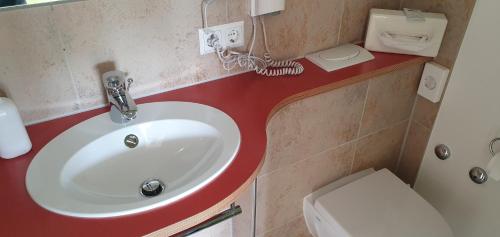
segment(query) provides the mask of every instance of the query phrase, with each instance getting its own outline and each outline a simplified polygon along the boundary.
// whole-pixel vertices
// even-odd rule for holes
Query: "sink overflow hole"
[[[128,147],[130,148],[134,148],[139,144],[139,140],[137,136],[133,134],[130,134],[126,136],[124,140],[124,144]]]
[[[162,193],[162,192],[165,188],[165,185],[161,180],[157,179],[148,179],[142,183],[140,190],[141,195],[147,197],[153,197],[158,195]]]

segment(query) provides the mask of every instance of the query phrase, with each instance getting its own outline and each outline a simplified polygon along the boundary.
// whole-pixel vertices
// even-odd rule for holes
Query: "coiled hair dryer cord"
[[[264,39],[264,43],[266,51],[264,55],[264,60],[267,66],[263,68],[256,68],[255,70],[258,74],[268,76],[273,76],[294,75],[300,75],[304,70],[303,66],[298,62],[291,60],[275,60],[272,58],[270,50],[268,44],[266,29],[263,17],[259,17],[261,23]]]
[[[255,17],[252,17],[252,38],[248,54],[222,48],[217,40],[213,43],[220,62],[225,70],[231,70],[237,66],[249,70],[253,70],[258,74],[271,77],[272,76],[297,75],[301,74],[304,70],[303,66],[298,62],[291,60],[274,60],[271,55],[268,44],[267,35],[263,18],[259,17],[262,27],[266,52],[263,59],[252,54],[255,43],[256,35],[256,21]]]

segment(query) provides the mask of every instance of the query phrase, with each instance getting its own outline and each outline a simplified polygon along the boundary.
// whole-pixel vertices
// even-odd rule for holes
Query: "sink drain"
[[[145,181],[144,181],[141,186],[140,188],[140,192],[142,196],[149,197],[153,197],[159,195],[165,188],[165,184],[161,181],[158,179],[149,179]]]

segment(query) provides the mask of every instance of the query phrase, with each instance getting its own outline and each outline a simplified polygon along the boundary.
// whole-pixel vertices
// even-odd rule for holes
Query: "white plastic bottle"
[[[21,118],[16,107],[13,102],[9,99],[4,97],[0,97],[0,158],[9,159],[17,157],[31,151],[32,145]]]

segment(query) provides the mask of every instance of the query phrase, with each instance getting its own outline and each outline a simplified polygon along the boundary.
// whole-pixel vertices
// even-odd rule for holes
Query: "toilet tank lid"
[[[429,204],[412,189],[401,181],[387,169],[383,169],[330,192],[316,199],[314,207],[327,223],[336,228],[341,228],[346,235],[352,237],[397,237],[404,236],[449,237],[453,236],[450,228],[438,211]]]

